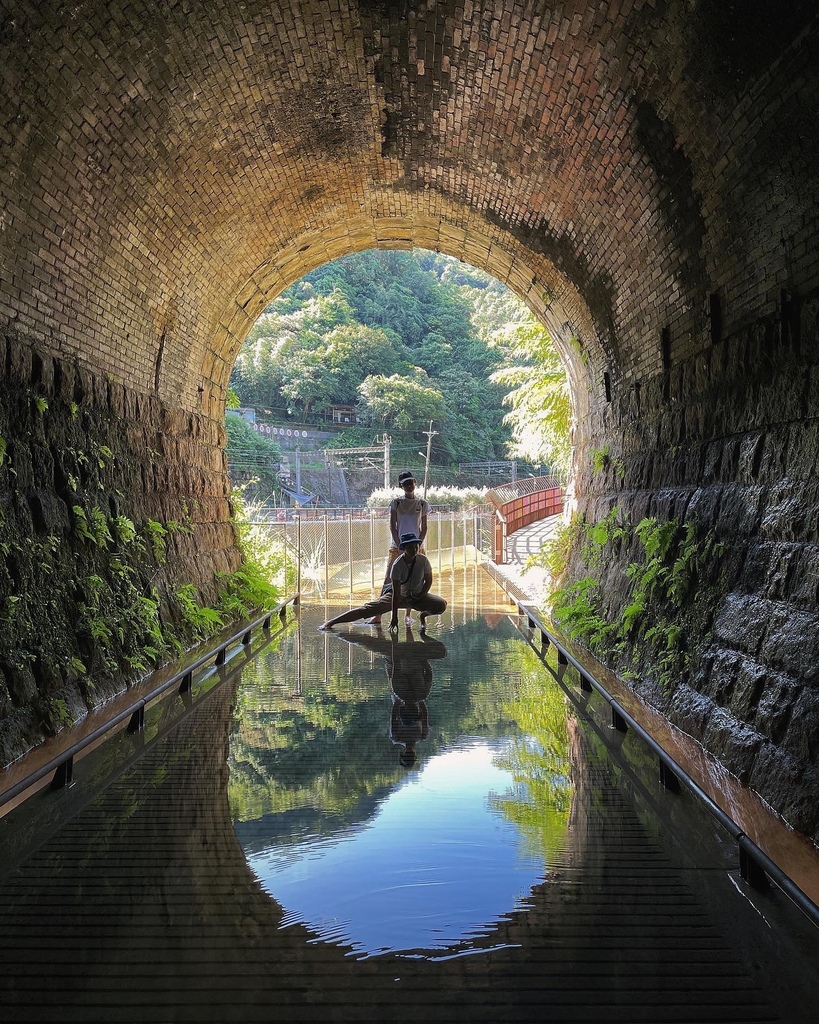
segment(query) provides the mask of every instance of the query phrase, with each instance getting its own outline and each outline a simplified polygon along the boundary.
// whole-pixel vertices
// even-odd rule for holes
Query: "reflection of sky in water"
[[[285,908],[285,924],[302,923],[325,939],[351,946],[360,956],[391,951],[469,949],[470,940],[490,933],[494,923],[511,911],[522,906],[532,886],[543,878],[543,862],[522,855],[516,827],[490,808],[488,796],[513,790],[513,776],[492,764],[494,750],[484,742],[433,757],[382,803],[376,816],[357,832],[346,832],[265,850],[249,857],[250,866],[270,894]]]

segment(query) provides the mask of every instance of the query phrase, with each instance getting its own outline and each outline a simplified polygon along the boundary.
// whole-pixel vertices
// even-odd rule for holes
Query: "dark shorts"
[[[445,599],[428,591],[424,596],[414,598],[400,597],[398,604],[399,608],[416,610],[423,613],[439,615],[446,611],[447,603]],[[388,592],[367,603],[364,607],[368,616],[381,615],[391,612],[392,606],[392,593]]]

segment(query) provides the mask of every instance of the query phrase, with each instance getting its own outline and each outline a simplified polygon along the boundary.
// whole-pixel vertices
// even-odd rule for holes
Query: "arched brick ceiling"
[[[586,357],[572,369],[597,387],[603,367],[626,379],[660,370],[659,331],[670,325],[675,343],[693,351],[704,341],[708,292],[742,288],[745,309],[772,302],[767,283],[803,242],[815,194],[809,171],[814,140],[789,130],[789,119],[815,90],[817,69],[801,55],[806,34],[817,33],[812,4],[798,3],[777,19],[757,0],[744,4],[743,30],[729,37],[717,0],[567,0],[563,3],[474,0],[359,1],[91,0],[73,5],[18,3],[5,7],[2,27],[3,213],[1,316],[35,338],[172,403],[217,414],[237,347],[267,301],[309,269],[347,252],[378,246],[437,248],[485,268],[510,285],[550,327],[570,360],[569,336],[578,335]],[[752,227],[767,203],[782,206],[782,245],[760,241]]]

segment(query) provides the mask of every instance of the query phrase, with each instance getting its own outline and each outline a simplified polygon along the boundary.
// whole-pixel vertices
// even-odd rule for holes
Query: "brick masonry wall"
[[[789,569],[780,588],[748,568],[806,539],[784,521],[786,508],[811,507],[812,398],[796,399],[785,366],[810,383],[816,339],[808,303],[819,287],[819,122],[819,20],[813,0],[795,0],[783,8],[756,0],[568,0],[556,4],[470,0],[282,0],[245,0],[244,4],[90,0],[78,8],[25,1],[0,22],[0,325],[8,336],[25,338],[77,380],[90,380],[95,408],[129,425],[121,438],[141,469],[120,490],[155,504],[188,496],[205,503],[210,518],[196,527],[214,562],[232,560],[218,433],[228,378],[239,346],[265,304],[283,288],[326,260],[369,247],[438,249],[488,270],[522,296],[553,334],[572,381],[577,421],[579,508],[591,512],[609,499],[603,478],[587,475],[587,454],[608,444],[625,465],[621,489],[634,516],[644,507],[667,517],[695,506],[744,557],[714,622],[717,639],[770,601],[807,613],[813,599]],[[744,760],[713,708],[701,721],[678,700],[672,711],[802,827],[818,755],[796,725],[766,729],[756,707],[781,724],[808,715],[808,676],[782,654],[784,644],[760,638],[758,651],[719,638],[688,685],[751,730]],[[750,686],[751,664],[785,673],[784,682]],[[31,389],[30,369],[11,360],[6,379]],[[93,418],[84,425],[99,445],[119,451]],[[62,411],[71,422],[69,400],[48,407],[46,426]],[[788,758],[795,758],[787,792],[776,783]],[[34,488],[59,496],[60,483],[47,477]],[[27,441],[15,438],[13,455],[23,467]],[[180,548],[177,563],[197,572],[197,561]],[[141,432],[161,429],[165,434],[156,446]],[[160,453],[158,463],[145,458],[145,444]]]

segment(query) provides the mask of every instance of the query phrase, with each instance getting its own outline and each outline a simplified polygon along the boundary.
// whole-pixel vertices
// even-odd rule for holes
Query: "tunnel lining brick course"
[[[786,610],[815,614],[819,597],[808,581],[817,543],[816,453],[819,256],[816,245],[819,76],[817,13],[800,0],[774,18],[765,4],[700,3],[567,0],[563,5],[411,0],[397,8],[377,2],[200,4],[90,1],[80,13],[19,2],[1,27],[0,308],[6,379],[55,397],[52,411],[68,408],[75,390],[122,435],[141,473],[122,487],[126,512],[141,508],[140,487],[165,488],[163,510],[194,495],[208,508],[199,535],[202,578],[239,557],[226,528],[229,505],[221,447],[225,388],[236,352],[259,312],[284,287],[331,258],[367,248],[433,247],[489,270],[515,290],[551,331],[569,372],[577,415],[575,504],[587,513],[620,500],[633,511],[698,512],[746,552],[729,594],[752,592]],[[817,838],[816,750],[780,727],[808,680],[793,664],[779,665],[788,643],[781,629],[765,649],[769,676],[754,707],[737,676],[719,696],[743,728],[766,730],[758,715],[768,708],[776,738],[741,769],[777,808]],[[620,482],[588,473],[588,453],[607,444],[625,466]],[[730,730],[708,729],[702,719],[700,734],[730,761]],[[31,472],[26,494],[48,516],[47,484]],[[149,427],[168,440],[159,465],[145,456]],[[795,788],[785,791],[776,780],[776,758],[787,758]],[[170,574],[194,572],[195,555],[180,549]],[[25,436],[14,438],[20,464],[33,462]],[[703,654],[697,685],[707,692],[709,654]],[[737,671],[738,638],[722,659]]]

